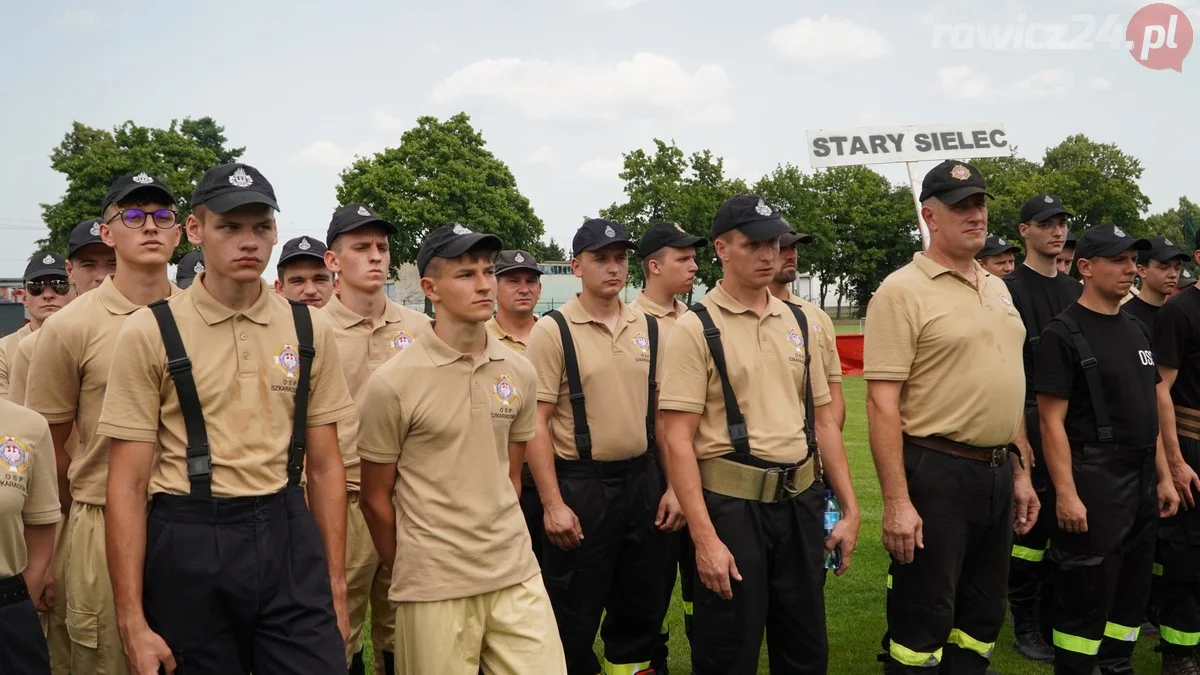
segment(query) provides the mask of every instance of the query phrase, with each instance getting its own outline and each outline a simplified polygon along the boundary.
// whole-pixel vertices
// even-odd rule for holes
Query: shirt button
[[[248,337],[245,333],[241,333],[239,337],[243,341],[248,339]]]
[[[250,356],[249,352],[243,352],[242,355],[243,360],[247,360],[251,357]]]
[[[240,322],[244,320],[244,316],[239,314],[239,315],[236,316],[236,321]]]

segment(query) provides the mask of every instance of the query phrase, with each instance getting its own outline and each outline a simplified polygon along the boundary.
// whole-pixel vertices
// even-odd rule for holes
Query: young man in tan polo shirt
[[[779,237],[790,229],[777,212],[755,195],[741,195],[722,203],[712,223],[715,251],[723,270],[723,279],[675,325],[671,335],[661,402],[672,480],[688,518],[697,567],[692,664],[695,675],[751,675],[756,672],[764,631],[773,673],[825,673],[828,659],[823,588],[825,550],[838,547],[842,555],[840,574],[850,566],[860,520],[839,429],[832,410],[821,358],[810,358],[811,332],[802,312],[771,296],[767,287],[778,271]],[[818,441],[827,479],[843,503],[844,515],[828,542],[823,541],[823,484],[815,479]]]
[[[116,252],[105,243],[100,235],[100,218],[92,218],[79,223],[72,231],[69,237],[67,259],[67,274],[78,296],[101,285],[104,279],[115,273],[116,263]]]
[[[276,267],[276,280],[274,284],[274,290],[288,299],[304,303],[316,309],[322,308],[334,295],[334,273],[327,268],[325,261],[326,245],[317,239],[306,236],[292,238],[283,245]]]
[[[339,293],[330,299],[320,314],[336,335],[342,368],[351,396],[362,415],[367,384],[372,372],[395,355],[403,351],[427,330],[429,318],[389,300],[383,287],[390,267],[389,236],[396,233],[395,226],[372,213],[365,205],[353,203],[340,208],[331,219],[326,238],[328,248],[322,263],[340,276]],[[369,602],[372,609],[372,642],[376,657],[376,671],[394,672],[392,640],[394,614],[388,602],[389,570],[380,564],[360,508],[360,471],[357,444],[359,429],[357,418],[338,425],[338,437],[345,464],[347,487],[347,531],[346,554],[347,594],[351,633],[346,649],[351,674],[362,673],[363,628]]]
[[[153,675],[161,668],[204,673],[339,673],[345,670],[345,474],[337,443],[337,423],[353,418],[354,408],[344,382],[333,333],[304,305],[281,298],[261,278],[276,239],[274,190],[255,168],[238,162],[207,170],[193,194],[187,225],[189,241],[205,250],[206,269],[186,291],[133,313],[122,328],[97,433],[111,439],[106,519],[109,563],[122,639],[134,674]],[[307,496],[300,478],[307,471]]]
[[[48,317],[62,308],[74,298],[75,294],[67,275],[65,259],[54,252],[36,252],[30,259],[23,275],[24,287],[23,305],[30,318],[22,327],[0,339],[0,398],[9,398],[11,366],[20,340],[39,330]]]
[[[707,246],[707,239],[687,234],[678,223],[660,222],[650,226],[639,240],[637,250],[641,263],[645,282],[642,291],[631,305],[633,309],[654,316],[657,320],[662,344],[668,344],[671,327],[688,308],[676,296],[689,294],[693,286],[697,267],[696,258],[697,248]],[[694,552],[691,547],[690,535],[685,527],[678,532],[668,535],[668,552],[664,579],[662,615],[664,620],[651,665],[657,675],[666,675],[668,671],[668,651],[669,633],[666,616],[679,572],[686,635],[690,638],[692,630],[694,567]],[[660,523],[659,528],[665,528],[667,523]]]
[[[107,565],[105,516],[109,442],[96,431],[120,330],[132,312],[150,302],[170,295],[174,291],[167,277],[167,264],[181,237],[175,197],[160,180],[141,172],[123,175],[113,182],[101,206],[100,236],[117,251],[119,271],[94,290],[86,293],[45,327],[34,348],[27,385],[26,405],[47,417],[54,438],[60,476],[69,486],[69,493],[60,497],[69,510],[64,558],[64,578],[58,586],[58,596],[67,603],[66,627],[71,639],[70,659],[72,672],[130,673],[120,639]],[[72,449],[69,438],[74,430],[79,444]]]
[[[525,353],[530,335],[537,320],[535,309],[543,291],[540,279],[542,273],[534,256],[525,250],[503,250],[497,254],[495,264],[497,283],[496,314],[485,323],[486,330],[503,344],[521,354]]]
[[[492,256],[503,246],[498,238],[454,223],[430,232],[416,256],[423,291],[434,305],[437,321],[415,344],[380,367],[370,379],[364,401],[359,451],[362,458],[363,509],[379,554],[393,571],[390,598],[397,606],[395,623],[396,673],[532,673],[562,675],[567,671],[552,612],[509,476],[509,463],[518,462],[536,429],[536,374],[527,360],[502,345],[484,329],[497,294]]]
[[[886,674],[944,672],[984,675],[1002,625],[1013,532],[1026,533],[1038,516],[1038,503],[1025,468],[1009,454],[1019,452],[1013,443],[1023,414],[1025,391],[1023,362],[1024,326],[1003,281],[985,272],[973,257],[987,236],[986,184],[977,169],[963,162],[945,161],[930,171],[922,182],[922,215],[930,230],[930,249],[885,279],[868,305],[864,370],[871,446],[884,499],[883,542],[892,557],[887,605]]]
[[[538,372],[538,436],[530,442],[528,460],[543,503],[546,539],[542,563],[571,675],[593,675],[599,668],[592,647],[598,627],[604,643],[605,672],[635,672],[649,667],[661,627],[659,611],[667,549],[666,534],[658,528],[665,522],[667,531],[678,531],[683,522],[675,496],[664,484],[656,463],[657,385],[661,380],[663,342],[655,337],[657,321],[625,305],[619,298],[628,276],[628,250],[636,247],[619,224],[595,218],[584,223],[573,239],[572,269],[582,282],[583,292],[537,322],[526,354]],[[573,383],[567,366],[576,363],[580,382]]]
[[[5,634],[4,648],[0,652],[0,672],[17,675],[43,675],[52,672],[46,639],[39,621],[34,600],[42,595],[42,585],[51,565],[55,540],[55,527],[62,517],[59,506],[53,445],[46,421],[35,413],[8,401],[0,400],[0,622]]]

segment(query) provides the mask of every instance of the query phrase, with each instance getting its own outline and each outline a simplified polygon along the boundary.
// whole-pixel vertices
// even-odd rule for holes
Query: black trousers
[[[1040,516],[1029,532],[1023,535],[1014,535],[1008,589],[1009,607],[1016,621],[1036,620],[1046,637],[1050,641],[1051,613],[1054,599],[1052,585],[1052,566],[1047,557],[1051,538],[1056,529],[1053,486],[1044,459],[1040,435],[1037,407],[1026,407],[1025,414],[1027,437],[1033,450],[1034,462],[1031,474],[1033,486],[1041,505]]]
[[[1200,509],[1185,510],[1181,508],[1176,516],[1161,520],[1158,531],[1158,558],[1161,569],[1157,607],[1161,639],[1160,649],[1167,652],[1185,655],[1196,653],[1200,640]],[[1180,436],[1179,443],[1183,458],[1193,470],[1200,472],[1200,441]]]
[[[522,489],[518,499],[530,536],[534,554],[540,565],[542,558],[542,551],[544,539],[544,510],[536,487],[526,465],[522,470]]]
[[[717,534],[732,554],[744,580],[732,582],[732,600],[725,600],[696,580],[693,626],[693,672],[697,675],[753,675],[758,672],[759,655],[765,629],[771,675],[823,674],[827,671],[828,655],[823,586],[823,485],[818,482],[792,500],[769,504],[728,497],[705,491],[705,503]]]
[[[35,607],[22,576],[18,575],[0,580],[0,622],[4,635],[3,643],[0,647],[0,675],[50,675],[50,660],[48,648]]]
[[[1157,497],[1154,449],[1088,445],[1071,448],[1075,488],[1087,511],[1088,532],[1076,534],[1055,531],[1050,555],[1054,565],[1055,606],[1054,617],[1055,674],[1061,675],[1082,675],[1123,673],[1132,674],[1131,656],[1144,618],[1149,596],[1157,521]]]
[[[323,542],[299,487],[264,497],[204,498],[158,494],[153,499],[148,521],[143,603],[150,628],[164,638],[176,657],[177,675],[259,673],[346,673],[344,646],[336,621]]]
[[[903,452],[910,498],[923,522],[923,549],[917,549],[912,562],[902,565],[893,560],[890,567],[887,600],[888,632],[884,638],[889,673],[948,673],[954,675],[984,675],[1003,622],[1012,537],[1013,483],[1011,460],[996,467],[905,443]]]
[[[600,462],[584,460],[556,461],[561,497],[579,519],[584,537],[580,548],[565,552],[546,540],[543,547],[543,576],[556,618],[567,661],[568,675],[594,675],[601,671],[592,648],[599,627],[607,663],[617,665],[650,664],[661,627],[660,607],[668,538],[653,523],[665,485],[651,455],[616,462]]]

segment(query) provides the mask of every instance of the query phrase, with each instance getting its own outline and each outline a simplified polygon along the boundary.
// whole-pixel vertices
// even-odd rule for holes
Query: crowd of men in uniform
[[[277,239],[274,188],[254,167],[234,162],[205,172],[180,223],[176,196],[157,178],[140,172],[116,178],[96,218],[73,230],[66,255],[37,252],[24,275],[29,324],[0,341],[0,621],[8,635],[0,659],[3,673],[363,673],[365,617],[370,610],[376,673],[668,673],[666,613],[678,577],[694,674],[755,674],[765,635],[772,673],[825,673],[829,665],[823,583],[850,568],[861,520],[842,437],[845,409],[834,326],[823,310],[793,294],[797,245],[811,242],[755,194],[730,198],[713,216],[711,240],[659,222],[635,242],[615,221],[589,219],[573,238],[571,265],[583,291],[539,318],[540,268],[532,255],[459,223],[428,233],[415,262],[434,320],[388,299],[389,239],[398,229],[362,203],[336,210],[324,237],[301,236],[283,244],[273,288],[261,279]],[[1108,224],[1087,229],[1062,264],[1070,214],[1054,196],[1035,195],[1021,212],[1025,260],[1017,267],[1009,242],[987,238],[986,181],[969,163],[944,162],[926,175],[920,198],[931,245],[884,281],[868,306],[864,361],[870,441],[884,499],[883,542],[890,555],[882,665],[886,673],[986,673],[1007,605],[1012,608],[1018,650],[1065,673],[1125,673],[1157,579],[1154,607],[1165,673],[1200,673],[1200,529],[1193,491],[1200,480],[1200,294],[1177,290],[1183,253],[1170,241],[1137,239]],[[698,251],[711,248],[723,279],[690,308],[677,299],[693,288]],[[634,304],[622,302],[634,250],[646,285]],[[169,281],[168,264],[185,231],[192,246]],[[1136,274],[1143,277],[1142,294],[1122,307]],[[828,530],[824,515],[834,498],[841,518]]]

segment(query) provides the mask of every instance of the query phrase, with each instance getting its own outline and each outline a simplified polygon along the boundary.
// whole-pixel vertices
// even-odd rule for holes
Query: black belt
[[[653,453],[646,452],[642,454],[625,460],[603,461],[583,459],[569,460],[556,457],[555,462],[556,472],[559,477],[582,477],[605,478],[620,477],[635,473],[639,473],[647,467],[653,460]]]
[[[22,575],[18,575],[0,580],[0,607],[16,604],[24,601],[30,599],[30,595]]]
[[[1010,453],[1020,455],[1015,445],[1010,444],[1002,446],[984,447],[973,446],[954,441],[940,436],[915,437],[904,434],[903,438],[904,442],[926,449],[989,464],[993,469],[1005,463]]]

